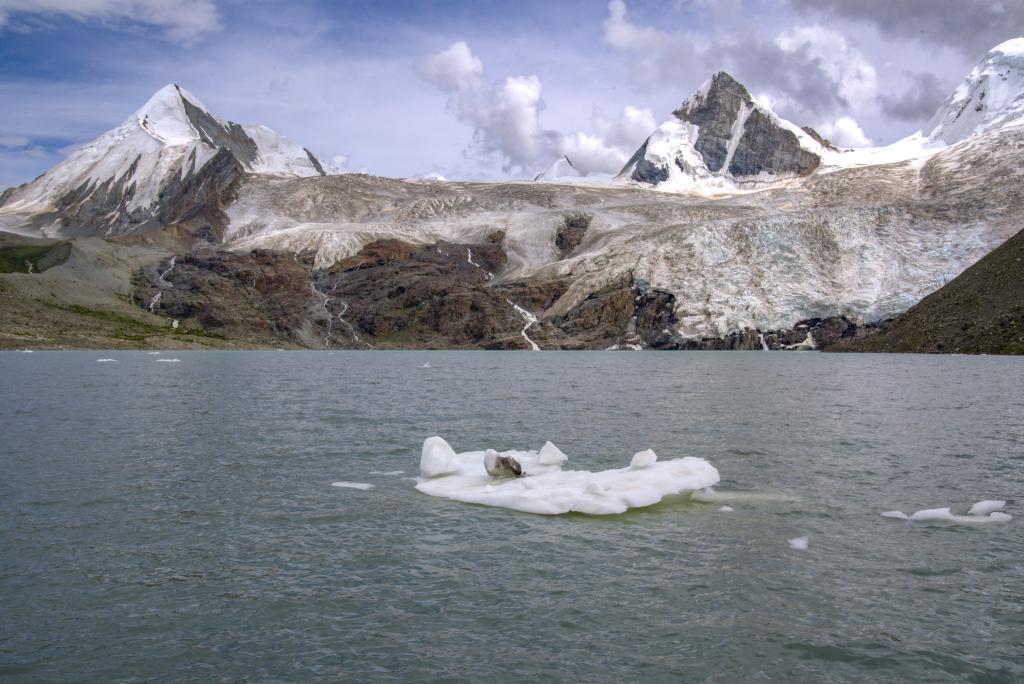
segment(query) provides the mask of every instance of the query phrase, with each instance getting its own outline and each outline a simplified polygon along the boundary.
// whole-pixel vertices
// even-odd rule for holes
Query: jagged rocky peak
[[[826,147],[813,135],[776,115],[753,99],[747,89],[726,72],[719,71],[673,113],[673,117],[663,123],[634,155],[620,174],[641,182],[655,184],[668,183],[683,189],[694,187],[726,187],[734,182],[767,181],[810,175],[818,166]]]
[[[126,121],[81,148],[35,180],[9,192],[0,209],[0,229],[56,237],[80,234],[117,234],[140,228],[188,220],[198,214],[217,213],[246,173],[282,175],[300,177],[327,175],[329,169],[312,152],[262,126],[246,126],[219,118],[184,88],[172,83],[160,89]]]
[[[942,105],[922,132],[924,136],[933,140],[953,144],[972,135],[995,129],[1015,121],[1024,118],[1024,37],[1019,37],[1004,42],[990,50]]]

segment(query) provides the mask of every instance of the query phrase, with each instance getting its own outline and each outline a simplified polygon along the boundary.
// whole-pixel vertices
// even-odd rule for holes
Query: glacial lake
[[[94,681],[713,682],[1020,682],[1024,676],[1024,358],[723,352],[659,353],[396,352],[0,352],[0,680],[16,682]],[[421,443],[430,435],[444,436],[456,449],[536,449],[549,439],[570,456],[569,467],[591,470],[625,466],[634,452],[651,447],[660,457],[703,456],[721,471],[720,503],[675,500],[616,516],[538,516],[432,498],[413,490]],[[1006,499],[1010,522],[966,524],[888,519],[879,513],[951,506],[957,514],[983,499]],[[365,490],[330,486],[338,480],[373,485]],[[807,537],[807,549],[792,549],[788,539]]]

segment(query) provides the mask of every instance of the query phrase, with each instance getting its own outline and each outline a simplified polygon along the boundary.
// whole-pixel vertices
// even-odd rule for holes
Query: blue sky
[[[1024,32],[1024,3],[936,0],[733,0],[510,2],[251,2],[236,0],[0,0],[0,187],[28,181],[64,157],[68,150],[119,124],[166,82],[185,86],[219,116],[244,123],[262,123],[350,169],[400,177],[436,173],[452,178],[528,177],[564,153],[594,170],[609,170],[715,70],[725,68],[743,81],[752,93],[798,124],[810,124],[846,144],[888,143],[918,129],[988,47]]]

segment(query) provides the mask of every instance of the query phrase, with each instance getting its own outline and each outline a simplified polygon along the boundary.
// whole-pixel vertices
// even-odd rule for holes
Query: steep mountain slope
[[[124,123],[84,146],[38,179],[5,193],[0,210],[0,230],[36,236],[111,235],[178,222],[217,210],[229,201],[244,173],[274,174],[301,177],[326,175],[325,166],[313,153],[261,126],[244,126],[215,117],[195,97],[177,85],[168,85],[157,92]]]
[[[1024,117],[1024,36],[1004,42],[992,49],[986,55],[942,105],[922,132],[927,138],[952,144],[975,134],[991,130]]]
[[[876,334],[836,345],[834,351],[945,353],[1024,354],[1024,229],[947,284],[886,325]]]

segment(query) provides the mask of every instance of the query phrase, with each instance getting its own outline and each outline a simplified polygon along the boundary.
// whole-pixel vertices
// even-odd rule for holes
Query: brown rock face
[[[555,244],[559,252],[559,258],[564,259],[570,256],[581,243],[589,227],[592,217],[585,214],[573,214],[566,217],[563,223],[556,232]]]
[[[308,336],[303,329],[309,326],[309,307],[311,295],[309,273],[312,266],[312,255],[299,255],[263,250],[243,254],[207,249],[190,254],[175,256],[173,266],[169,260],[137,273],[133,280],[136,288],[133,297],[138,305],[155,313],[179,320],[192,319],[208,331],[241,341],[272,345],[275,340],[306,344]]]

